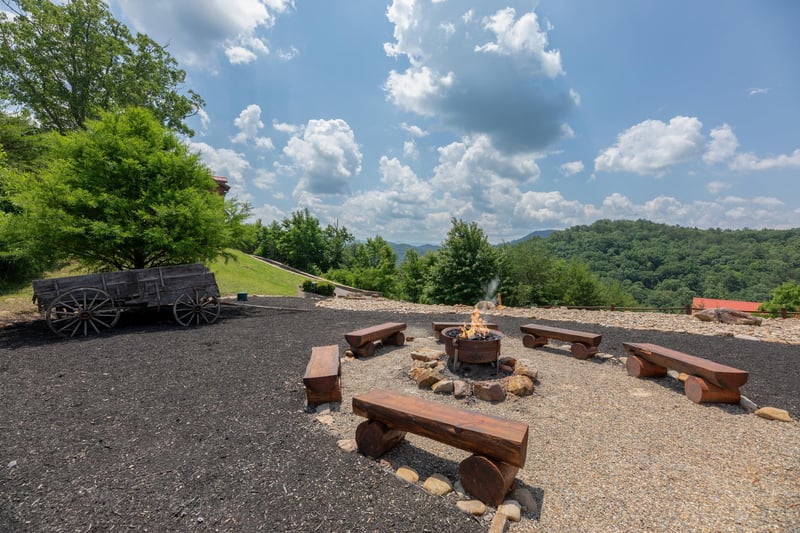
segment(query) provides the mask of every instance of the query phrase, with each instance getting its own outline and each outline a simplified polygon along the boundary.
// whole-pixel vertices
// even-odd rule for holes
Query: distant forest
[[[540,240],[543,247],[558,259],[582,261],[603,284],[619,283],[620,288],[641,304],[651,306],[686,305],[695,296],[701,297],[766,302],[775,288],[786,282],[800,283],[800,229],[780,230],[746,230],[697,229],[659,224],[644,220],[632,221],[601,220],[587,226],[578,226],[553,232]]]

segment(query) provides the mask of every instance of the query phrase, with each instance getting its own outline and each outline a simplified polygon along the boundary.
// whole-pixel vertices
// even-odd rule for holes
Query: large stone
[[[452,394],[454,388],[452,380],[445,379],[435,383],[431,388],[434,393],[441,394]]]
[[[516,396],[522,397],[530,395],[534,392],[534,383],[530,378],[524,375],[513,375],[508,378],[506,384],[507,392]]]
[[[500,382],[477,382],[473,384],[473,393],[478,398],[485,401],[503,401],[506,397],[506,390]]]
[[[755,414],[765,419],[789,422],[791,422],[792,418],[788,412],[784,410],[772,407],[763,407],[756,410]]]
[[[726,308],[711,308],[695,312],[694,316],[702,321],[710,321],[728,324],[743,325],[761,325],[762,319],[744,312]]]
[[[460,399],[465,398],[469,393],[469,387],[467,383],[461,380],[457,380],[453,382],[453,397]]]
[[[410,483],[415,483],[419,480],[419,476],[417,472],[413,469],[407,466],[400,466],[395,473],[397,477],[406,481]]]
[[[505,515],[510,521],[517,522],[521,521],[521,506],[519,502],[512,500],[505,500],[497,509],[497,513]]]
[[[344,451],[349,452],[354,452],[358,449],[357,445],[356,440],[351,438],[352,439],[342,439],[337,441],[338,447]]]
[[[427,478],[423,484],[424,489],[433,494],[442,496],[447,494],[453,490],[452,485],[448,478],[446,476],[439,474],[434,474]]]
[[[440,381],[444,380],[444,376],[439,372],[433,369],[414,367],[409,372],[409,376],[417,383],[420,388],[429,388],[434,384]]]
[[[516,362],[514,369],[514,375],[519,375],[526,376],[534,382],[538,379],[538,371],[533,367],[533,363],[530,361],[525,359],[521,359]]]
[[[334,420],[333,416],[329,414],[325,414],[323,415],[319,415],[316,417],[316,421],[320,423],[325,425],[329,425],[333,424]]]
[[[464,500],[456,502],[456,506],[461,510],[466,513],[470,514],[474,516],[481,516],[485,513],[487,508],[485,504],[478,500]]]
[[[435,361],[439,359],[445,355],[445,352],[442,350],[437,350],[429,348],[419,348],[421,349],[416,349],[411,352],[411,356],[414,360],[427,362],[431,361]]]
[[[513,368],[516,364],[517,360],[515,357],[507,356],[502,356],[498,359],[501,365],[506,365]]]

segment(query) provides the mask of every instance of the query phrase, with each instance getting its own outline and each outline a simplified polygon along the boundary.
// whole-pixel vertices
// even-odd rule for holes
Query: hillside
[[[661,305],[676,298],[687,303],[693,296],[754,301],[767,301],[772,290],[783,282],[800,282],[800,229],[782,230],[705,230],[660,224],[643,220],[633,221],[624,220],[618,221],[601,220],[591,225],[574,227],[554,232],[543,240],[548,250],[557,257],[567,259],[575,258],[585,262],[593,272],[605,281],[617,281],[641,303]]]

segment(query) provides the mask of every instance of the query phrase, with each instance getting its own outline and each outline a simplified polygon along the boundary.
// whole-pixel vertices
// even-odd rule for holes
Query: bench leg
[[[539,337],[529,334],[525,334],[523,337],[523,345],[528,348],[535,348],[543,346],[548,343],[548,338],[544,337],[539,336]]]
[[[738,390],[721,388],[697,376],[690,376],[684,383],[684,390],[687,397],[692,401],[696,403],[726,403],[737,404],[740,400],[740,394]]]
[[[575,358],[582,360],[588,359],[594,355],[598,352],[598,348],[581,343],[577,342],[573,342],[571,346],[571,352]]]
[[[462,485],[467,492],[487,505],[497,506],[503,502],[519,469],[514,466],[480,455],[472,455],[459,464],[459,473]]]
[[[308,405],[314,405],[323,403],[334,402],[340,403],[342,401],[341,390],[341,378],[337,376],[336,382],[330,389],[323,391],[314,390],[310,387],[306,386],[305,389],[307,400]]]
[[[367,343],[358,347],[351,346],[351,350],[354,355],[362,357],[370,357],[374,355],[376,350],[376,343],[372,342]]]
[[[383,340],[383,345],[393,345],[400,346],[404,345],[405,340],[405,336],[403,332],[396,332]]]
[[[640,357],[633,355],[629,355],[626,362],[626,368],[629,375],[635,377],[641,378],[650,377],[663,377],[667,375],[667,368],[656,365]]]
[[[359,424],[356,430],[356,441],[359,451],[369,457],[376,458],[384,454],[404,439],[406,432],[391,429],[381,422],[373,420],[368,420]]]

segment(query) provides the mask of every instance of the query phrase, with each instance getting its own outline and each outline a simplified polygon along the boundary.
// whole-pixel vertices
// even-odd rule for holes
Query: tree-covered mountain
[[[395,253],[397,257],[398,264],[402,262],[405,257],[406,253],[409,249],[413,249],[419,256],[424,256],[426,253],[438,251],[440,247],[437,245],[428,244],[418,245],[411,245],[403,243],[398,243],[388,242],[389,245]]]
[[[616,281],[640,303],[655,306],[686,305],[693,296],[754,301],[768,301],[771,291],[784,282],[800,283],[800,228],[785,230],[742,230],[700,229],[665,225],[643,220],[601,220],[587,226],[578,226],[554,232],[542,240],[546,249],[559,258],[581,260],[604,282]]]

